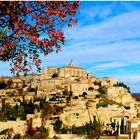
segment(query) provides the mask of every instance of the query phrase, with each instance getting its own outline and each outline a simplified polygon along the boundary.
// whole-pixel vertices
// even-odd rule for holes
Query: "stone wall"
[[[16,134],[21,134],[19,135],[23,136],[27,130],[27,125],[26,121],[16,120],[18,121],[12,121],[0,122],[0,132],[5,129],[8,129],[13,128],[13,133]]]

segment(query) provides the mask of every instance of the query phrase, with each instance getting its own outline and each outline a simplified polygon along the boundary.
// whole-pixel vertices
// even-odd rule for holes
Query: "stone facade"
[[[133,119],[129,119],[127,122],[127,130],[129,135],[129,139],[140,139],[140,118],[131,118]]]
[[[126,104],[130,104],[134,102],[136,100],[133,99],[131,94],[127,92],[127,91],[124,87],[120,87],[111,86],[107,87],[106,86],[106,91],[108,98],[113,100],[119,103]]]
[[[78,67],[71,61],[69,65],[68,66],[60,67],[62,68],[50,67],[46,68],[43,73],[40,77],[41,82],[40,83],[40,89],[47,91],[48,89],[48,91],[57,89],[57,87],[59,87],[63,88],[67,87],[68,90],[70,90],[70,85],[72,88],[73,91],[74,89],[74,93],[75,95],[82,94],[83,92],[88,90],[88,83],[83,83],[73,80],[80,78],[78,77],[87,76],[87,73],[85,69],[83,68]],[[91,77],[93,74],[90,73],[88,76],[89,77]]]

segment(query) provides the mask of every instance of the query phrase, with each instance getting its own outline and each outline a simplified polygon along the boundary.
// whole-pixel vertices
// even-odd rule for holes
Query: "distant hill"
[[[140,96],[140,93],[132,93],[132,95],[136,95]]]

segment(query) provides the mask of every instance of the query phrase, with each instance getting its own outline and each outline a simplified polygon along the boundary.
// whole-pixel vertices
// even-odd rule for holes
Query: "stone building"
[[[50,89],[56,89],[58,85],[59,86],[60,86],[64,83],[64,79],[60,77],[56,77],[54,78],[50,78],[42,79],[41,82],[41,89],[47,89],[45,88]]]
[[[140,118],[133,118],[127,121],[127,130],[129,135],[129,139],[140,139]]]
[[[55,74],[57,77],[58,73],[58,68],[53,66],[49,66],[48,68],[44,68],[43,71],[43,75],[42,76],[46,78],[52,78],[54,76],[55,78]]]
[[[59,72],[58,73],[59,77],[66,77],[64,78],[69,77],[79,77],[87,74],[86,70],[84,68],[78,67],[74,64],[75,63],[71,61],[69,65],[67,66],[65,66],[61,68],[59,68]]]
[[[128,93],[126,88],[119,86],[118,87],[114,86],[108,86],[104,89],[107,89],[105,91],[107,95],[108,98],[113,100],[119,103],[121,103],[128,106],[129,104],[129,106],[133,104],[130,103],[134,103],[135,99],[133,99],[132,95],[129,93]]]
[[[49,67],[44,69],[43,73],[40,77],[41,82],[40,83],[40,88],[44,90],[44,89],[48,89],[48,90],[52,89],[56,89],[58,85],[59,87],[62,86],[62,88],[66,87],[66,85],[69,89],[70,85],[72,85],[72,89],[73,88],[77,91],[75,88],[77,88],[77,84],[74,84],[74,80],[77,79],[82,76],[87,76],[87,73],[85,69],[80,67],[78,67],[74,64],[75,63],[71,61],[69,65],[67,66],[61,67],[59,68],[51,66]],[[80,86],[79,84],[78,90],[79,88],[79,87],[84,86],[85,88],[89,88],[86,86],[82,85]],[[91,77],[91,74],[88,76]],[[81,88],[80,89],[81,91]]]
[[[44,68],[43,73],[41,76],[41,79],[47,78],[48,80],[48,78],[61,77],[67,78],[68,77],[79,77],[87,74],[86,70],[84,68],[78,67],[75,65],[73,61],[72,60],[69,64],[69,65],[62,67],[58,68],[53,66],[50,66],[46,68]]]
[[[88,115],[88,112],[85,106],[86,105],[78,105],[76,106],[66,107],[63,112],[60,116],[60,119],[63,120],[63,125],[66,126],[73,126],[73,125],[77,126],[81,126],[85,124],[90,121],[90,119]]]
[[[96,78],[92,72],[88,73],[87,73],[86,69],[79,67],[78,68],[72,60],[69,64],[69,65],[62,67],[58,68],[53,66],[49,66],[49,67],[44,69],[43,74],[41,74],[40,79],[40,89],[47,92],[48,91],[57,90],[57,87],[63,89],[67,88],[68,91],[72,90],[74,96],[78,96],[84,94],[82,93],[91,94],[92,96],[92,92],[94,94],[99,88],[99,86],[105,86],[110,85],[112,86],[117,83],[117,79],[113,77]]]
[[[117,78],[110,76],[110,77],[96,78],[95,82],[96,81],[95,83],[99,85],[100,86],[113,86],[118,83],[116,82],[118,81]]]

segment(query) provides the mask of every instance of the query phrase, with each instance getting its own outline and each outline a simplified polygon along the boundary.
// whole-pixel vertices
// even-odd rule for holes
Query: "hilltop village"
[[[44,69],[42,74],[31,74],[26,76],[16,77],[0,77],[0,97],[1,101],[0,108],[0,138],[4,139],[7,138],[110,138],[108,137],[115,138],[135,139],[140,138],[140,102],[135,100],[132,96],[129,87],[123,83],[118,81],[115,77],[108,77],[98,78],[91,72],[89,73],[83,68],[76,66],[74,62],[72,61],[66,66],[58,68],[53,66],[50,66]]]

